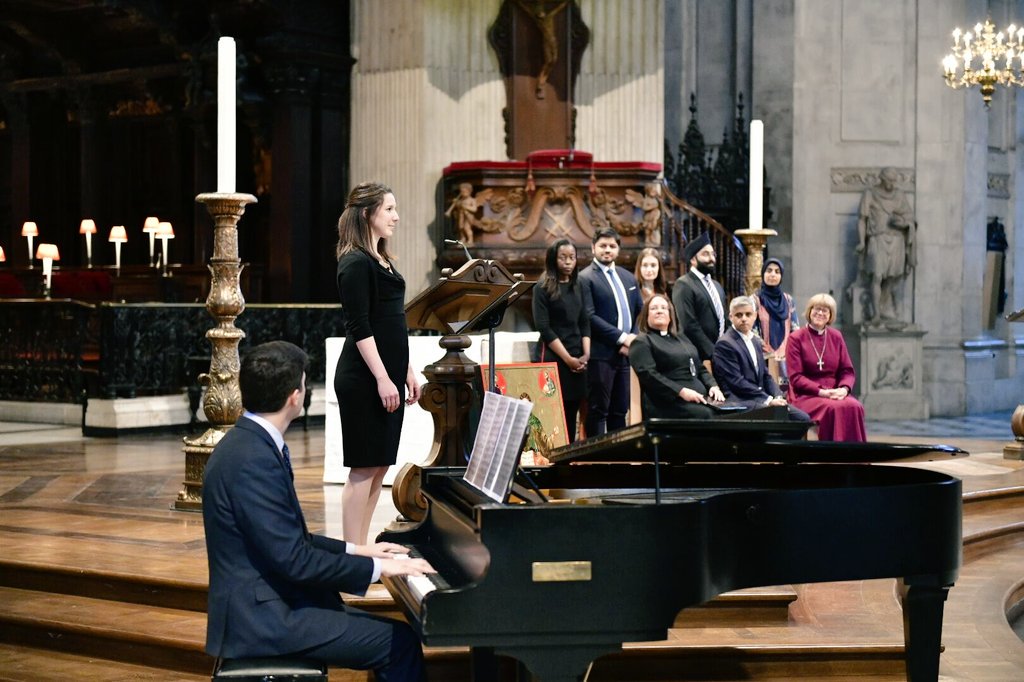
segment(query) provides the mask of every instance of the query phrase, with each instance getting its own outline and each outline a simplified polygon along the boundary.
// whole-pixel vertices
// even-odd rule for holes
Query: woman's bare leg
[[[343,489],[342,502],[342,519],[344,540],[361,545],[366,544],[370,520],[379,495],[384,474],[388,467],[359,467],[350,469],[348,479]]]

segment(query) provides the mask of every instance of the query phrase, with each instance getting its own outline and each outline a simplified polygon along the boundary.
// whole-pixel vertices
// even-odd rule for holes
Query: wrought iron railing
[[[671,259],[670,265],[680,277],[689,270],[689,263],[683,261],[682,253],[686,243],[703,233],[708,233],[712,245],[716,251],[717,263],[715,278],[721,282],[729,299],[744,294],[744,278],[746,262],[746,255],[741,242],[731,232],[705,213],[676,196],[666,184],[663,188],[668,212],[665,222],[663,249]]]
[[[203,304],[90,304],[69,300],[21,300],[0,301],[0,332],[5,343],[0,344],[0,400],[18,400],[80,403],[88,397],[108,398],[171,394],[195,387],[197,374],[209,368],[210,346],[204,335],[215,324]],[[325,378],[325,338],[344,335],[343,317],[339,305],[323,304],[263,305],[249,304],[235,324],[247,334],[239,350],[270,340],[287,340],[303,348],[311,356],[307,382],[322,382]]]
[[[17,299],[2,302],[0,309],[0,400],[29,400],[71,403],[82,403],[84,396],[83,363],[89,361],[90,349],[96,339],[90,322],[93,318],[95,306],[67,299]]]

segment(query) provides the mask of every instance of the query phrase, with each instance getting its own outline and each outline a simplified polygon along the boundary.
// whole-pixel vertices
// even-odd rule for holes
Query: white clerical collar
[[[273,440],[279,451],[283,449],[284,442],[283,435],[273,424],[261,416],[252,412],[246,411],[242,415],[251,420],[266,430]]]

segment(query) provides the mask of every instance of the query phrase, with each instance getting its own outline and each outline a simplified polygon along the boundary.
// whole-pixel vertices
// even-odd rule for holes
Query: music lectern
[[[519,274],[512,275],[501,263],[491,260],[473,259],[454,272],[449,268],[443,269],[439,281],[415,297],[406,307],[407,323],[410,329],[433,330],[443,334],[438,344],[446,353],[440,360],[423,369],[428,382],[423,388],[419,404],[433,416],[434,438],[425,466],[465,466],[467,460],[468,418],[473,396],[472,384],[478,365],[463,353],[471,344],[469,333],[486,329],[493,330],[500,323],[507,308],[534,285]],[[398,474],[391,490],[395,506],[407,519],[422,521],[426,512],[426,502],[420,494],[420,466],[406,463]]]

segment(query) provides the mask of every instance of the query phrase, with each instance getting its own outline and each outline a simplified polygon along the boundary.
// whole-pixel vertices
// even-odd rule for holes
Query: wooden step
[[[43,649],[13,644],[0,644],[0,659],[3,663],[0,679],[12,682],[66,682],[71,679],[80,682],[108,682],[112,680],[130,680],[138,682],[209,682],[212,665],[204,674],[195,674],[121,662],[89,655],[81,655],[50,649]],[[336,680],[332,674],[331,681]]]
[[[55,594],[0,586],[0,601],[4,606],[0,614],[0,642],[59,651],[78,655],[97,656],[114,661],[195,674],[209,674],[213,660],[203,652],[206,627],[206,615],[197,612],[64,594]]]
[[[197,582],[117,572],[96,568],[81,568],[48,564],[38,564],[10,559],[0,559],[0,586],[126,602],[145,605],[189,610],[206,613],[208,586]]]
[[[753,627],[783,624],[789,621],[789,606],[799,598],[796,590],[791,586],[776,586],[752,588],[724,593],[704,604],[682,610],[677,616],[673,628],[714,627]]]

